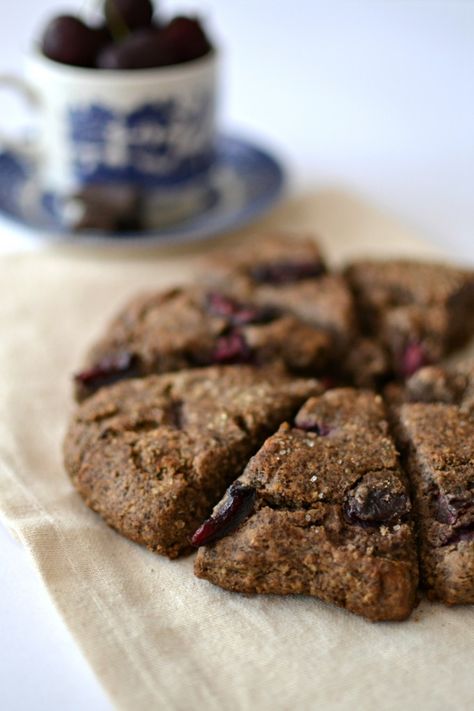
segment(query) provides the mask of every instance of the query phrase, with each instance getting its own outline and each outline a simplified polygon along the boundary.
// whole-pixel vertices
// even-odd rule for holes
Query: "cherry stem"
[[[119,42],[120,41],[130,34],[130,30],[114,0],[108,0],[108,12],[106,15],[107,20],[106,21],[107,26],[115,42]],[[105,2],[102,3],[105,7]]]

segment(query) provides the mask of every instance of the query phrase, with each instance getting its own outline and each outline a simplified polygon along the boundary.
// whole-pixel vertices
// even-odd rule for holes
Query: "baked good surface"
[[[275,232],[256,236],[252,243],[246,243],[233,248],[220,251],[205,262],[206,273],[219,279],[231,277],[238,280],[243,284],[248,284],[250,288],[260,284],[284,284],[300,282],[307,279],[318,278],[328,271],[326,263],[319,246],[313,236],[290,236],[283,232]]]
[[[248,366],[228,366],[202,369],[125,381],[104,388],[81,404],[74,415],[65,440],[64,451],[66,468],[75,486],[89,507],[98,512],[108,524],[129,538],[171,558],[190,549],[189,537],[220,498],[231,481],[239,475],[250,457],[266,437],[285,419],[291,417],[305,399],[322,388],[313,380],[291,380],[279,371],[264,372]]]
[[[356,387],[376,390],[380,390],[389,377],[391,369],[390,358],[387,350],[379,340],[373,337],[368,337],[360,336],[355,338],[346,351],[342,360],[340,371],[342,378]]]
[[[329,331],[341,348],[349,343],[355,332],[354,300],[346,281],[341,275],[329,272],[318,245],[313,238],[290,237],[284,234],[270,234],[257,237],[252,245],[246,244],[218,254],[205,262],[205,279],[219,286],[223,285],[239,293],[243,293],[260,305],[274,307],[286,313],[291,313],[306,322]]]
[[[330,334],[274,307],[262,305],[204,286],[188,286],[142,295],[129,302],[113,321],[102,339],[93,346],[81,371],[75,377],[76,396],[80,401],[105,385],[124,379],[197,367],[246,363],[261,365],[281,363],[291,372],[313,376],[327,365],[333,350],[333,340]]]
[[[384,262],[361,260],[350,265],[345,273],[354,293],[362,324],[367,334],[378,337],[390,353],[393,373],[403,378],[408,377],[425,365],[438,362],[443,356],[464,343],[474,334],[474,274],[448,265],[404,260],[395,260]]]
[[[385,394],[388,401],[395,406],[405,403],[415,402],[457,404],[463,412],[474,413],[474,360],[470,358],[453,365],[445,365],[427,366],[419,370],[402,384],[391,384],[387,386]]]
[[[402,404],[399,413],[399,426],[400,436],[405,448],[408,469],[413,489],[420,546],[420,560],[423,582],[429,597],[451,604],[474,603],[474,421],[456,405],[420,403]]]
[[[410,503],[405,478],[399,466],[397,449],[389,435],[382,398],[370,392],[341,387],[310,399],[299,411],[293,424],[283,424],[275,434],[268,438],[208,521],[195,534],[194,543],[200,545],[195,566],[196,575],[229,590],[251,593],[310,594],[373,620],[397,620],[407,618],[415,604],[418,573]],[[239,515],[239,498],[243,500],[241,507],[246,517]]]

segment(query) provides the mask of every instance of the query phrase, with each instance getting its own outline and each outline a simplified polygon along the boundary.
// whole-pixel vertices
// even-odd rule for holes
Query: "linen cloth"
[[[116,707],[129,710],[223,711],[357,710],[474,709],[472,662],[474,634],[474,609],[469,607],[450,609],[423,601],[408,622],[373,624],[330,605],[305,597],[248,596],[226,592],[192,576],[193,557],[171,562],[122,538],[84,505],[62,468],[61,442],[73,406],[70,376],[81,362],[84,351],[116,309],[136,290],[184,281],[192,276],[201,253],[215,247],[213,243],[169,252],[151,249],[143,252],[56,249],[33,255],[6,257],[0,261],[2,296],[0,303],[0,508],[9,529],[21,538],[65,622]],[[243,244],[263,229],[286,228],[317,233],[327,253],[336,265],[356,256],[402,255],[444,258],[442,253],[360,201],[340,193],[325,191],[286,204],[263,223],[228,239]]]

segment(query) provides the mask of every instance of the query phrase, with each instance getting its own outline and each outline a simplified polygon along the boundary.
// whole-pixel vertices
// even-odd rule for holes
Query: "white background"
[[[277,148],[291,166],[294,191],[333,185],[349,188],[387,209],[434,241],[447,245],[456,259],[474,262],[474,0],[345,0],[211,0],[189,3],[174,1],[160,4],[169,11],[200,7],[224,50],[222,123],[226,128],[259,138]],[[0,705],[3,711],[60,711],[110,708],[104,695],[47,598],[21,547],[0,527]],[[0,0],[0,69],[20,71],[22,57],[45,18],[57,9],[75,9],[92,4],[70,0]],[[0,220],[0,250],[35,248],[35,240]],[[0,130],[18,130],[19,105],[4,93],[0,94]]]

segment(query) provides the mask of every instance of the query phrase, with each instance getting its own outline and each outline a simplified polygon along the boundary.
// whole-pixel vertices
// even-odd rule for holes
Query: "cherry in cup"
[[[173,49],[161,38],[159,29],[149,28],[139,30],[128,35],[121,41],[109,44],[102,49],[97,58],[97,68],[102,69],[116,70],[125,69],[143,69],[164,66],[176,63]]]
[[[60,63],[82,67],[94,67],[97,55],[103,39],[98,30],[88,26],[80,19],[71,15],[62,15],[53,19],[48,25],[43,35],[41,46],[43,54],[50,59]]]
[[[109,28],[117,27],[117,32],[123,31],[128,32],[141,28],[148,27],[152,24],[154,9],[152,2],[149,0],[105,0],[104,11],[106,22]]]
[[[53,18],[44,30],[40,44],[42,52],[45,56],[59,63],[81,67],[111,70],[133,70],[166,66],[188,62],[204,56],[212,50],[212,45],[198,18],[178,16],[167,21],[156,15],[152,0],[105,0],[102,5],[102,23],[94,27],[78,16],[63,15]]]

